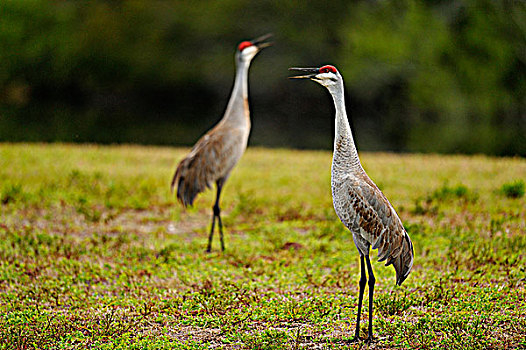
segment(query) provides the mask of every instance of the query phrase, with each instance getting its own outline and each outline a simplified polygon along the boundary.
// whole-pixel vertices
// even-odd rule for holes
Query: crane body
[[[197,195],[216,184],[217,191],[213,212],[212,224],[208,241],[207,252],[211,251],[212,240],[216,221],[218,222],[221,248],[224,252],[224,243],[220,204],[220,197],[222,189],[232,170],[243,154],[247,146],[251,125],[248,98],[248,73],[251,61],[261,49],[271,44],[263,42],[271,35],[266,35],[257,39],[240,43],[236,52],[236,72],[234,86],[224,115],[217,125],[200,138],[189,153],[179,164],[172,179],[171,186],[172,193],[177,187],[177,198],[185,207],[192,206]]]
[[[408,276],[412,268],[414,255],[412,242],[395,210],[388,200],[366,173],[361,165],[348,120],[345,107],[343,78],[334,66],[327,65],[320,68],[290,68],[290,70],[298,71],[309,74],[290,78],[307,78],[319,83],[328,89],[334,101],[336,113],[335,120],[335,134],[333,158],[331,170],[331,186],[334,209],[341,222],[351,231],[355,245],[360,256],[360,269],[358,313],[354,340],[359,340],[360,318],[364,291],[367,280],[365,272],[366,264],[369,277],[369,310],[368,341],[373,340],[372,321],[373,299],[375,279],[369,256],[370,249],[378,249],[378,261],[386,261],[386,266],[393,265],[396,272],[396,284],[400,286]]]

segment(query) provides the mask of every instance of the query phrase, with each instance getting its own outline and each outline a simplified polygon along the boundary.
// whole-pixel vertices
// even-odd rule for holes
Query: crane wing
[[[378,257],[379,261],[387,260],[386,265],[394,265],[397,275],[397,284],[401,284],[408,275],[413,263],[413,248],[412,243],[396,212],[387,199],[365,173],[363,178],[349,177],[343,183],[340,189],[340,194],[345,194],[347,198],[342,206],[343,213],[348,212],[342,215],[346,220],[340,218],[349,229],[362,240],[368,243],[374,249],[378,249]]]
[[[211,188],[214,182],[226,178],[241,156],[242,152],[238,152],[240,142],[242,142],[242,131],[234,129],[225,130],[219,128],[215,128],[200,138],[191,151],[179,164],[176,170],[171,183],[172,193],[177,185],[177,199],[185,206],[192,205],[196,196],[207,188]]]

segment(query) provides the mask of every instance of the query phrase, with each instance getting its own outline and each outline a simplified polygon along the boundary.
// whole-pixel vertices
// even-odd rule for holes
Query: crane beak
[[[267,47],[271,46],[274,43],[270,42],[266,42],[264,41],[271,37],[272,37],[272,33],[269,33],[264,35],[250,41],[253,45],[254,45],[260,50]]]
[[[319,72],[319,68],[304,68],[292,67],[288,69],[291,71],[296,71],[304,73],[310,73],[305,75],[304,75],[288,77],[291,79],[311,79],[315,77]]]

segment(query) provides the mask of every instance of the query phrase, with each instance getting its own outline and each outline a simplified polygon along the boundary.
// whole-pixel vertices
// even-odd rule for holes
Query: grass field
[[[354,331],[359,278],[358,255],[350,233],[341,224],[333,211],[330,189],[331,152],[249,149],[225,186],[223,202],[226,250],[222,255],[215,239],[212,254],[204,254],[214,194],[211,190],[198,198],[195,209],[183,210],[168,191],[175,164],[189,150],[183,149],[129,146],[110,147],[30,144],[0,144],[0,349],[369,349],[505,349],[526,348],[526,216],[524,190],[526,159],[424,155],[362,154],[363,166],[395,206],[415,245],[414,269],[402,287],[396,287],[393,268],[374,263],[376,276],[374,329],[377,341],[370,345],[349,343]],[[361,333],[366,337],[368,309],[365,301]]]

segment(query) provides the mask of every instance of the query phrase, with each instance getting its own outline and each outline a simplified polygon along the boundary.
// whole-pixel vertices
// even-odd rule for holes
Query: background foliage
[[[525,67],[526,57],[526,4],[522,1],[465,0],[461,1],[313,1],[246,1],[240,0],[187,2],[146,0],[112,1],[54,0],[2,0],[0,6],[0,141],[35,141],[122,142],[188,145],[220,118],[226,104],[233,79],[233,53],[237,42],[269,32],[274,32],[275,45],[256,58],[250,77],[253,121],[252,144],[306,148],[331,148],[332,108],[327,97],[315,84],[286,80],[288,66],[315,66],[326,63],[336,64],[345,77],[348,94],[347,100],[360,149],[368,150],[483,153],[502,155],[526,155]]]

